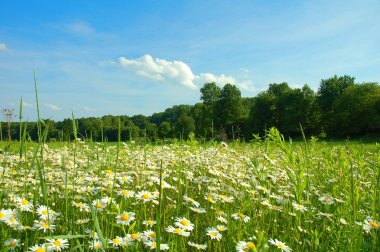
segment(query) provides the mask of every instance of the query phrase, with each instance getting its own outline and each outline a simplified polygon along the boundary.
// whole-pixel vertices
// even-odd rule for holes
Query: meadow
[[[295,143],[285,140],[276,129],[271,129],[265,138],[251,143],[217,142],[200,143],[195,139],[168,144],[139,144],[134,142],[100,143],[78,139],[72,142],[48,143],[12,142],[12,148],[5,150],[5,143],[1,144],[0,163],[0,251],[149,251],[153,250],[184,251],[379,251],[380,243],[380,181],[380,145],[376,143],[368,144],[351,142],[327,143],[314,138]]]

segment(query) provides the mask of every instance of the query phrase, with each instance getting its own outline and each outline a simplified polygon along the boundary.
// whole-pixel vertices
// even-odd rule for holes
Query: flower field
[[[173,144],[159,145],[127,143],[96,143],[77,140],[71,143],[47,144],[24,143],[14,151],[2,151],[0,155],[0,251],[136,251],[166,250],[173,251],[380,251],[380,194],[379,190],[380,144],[343,143],[331,144],[313,140],[296,143],[287,142],[274,130],[266,141],[254,143],[216,143],[200,144],[195,140]]]

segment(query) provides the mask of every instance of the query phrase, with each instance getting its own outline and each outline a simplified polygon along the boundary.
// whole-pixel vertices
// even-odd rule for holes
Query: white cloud
[[[0,44],[0,51],[6,51],[8,49],[6,45],[7,44],[1,43]]]
[[[183,85],[191,89],[197,89],[197,87],[193,81],[195,77],[188,65],[180,61],[168,61],[163,59],[155,58],[149,55],[145,55],[139,58],[130,60],[124,57],[119,57],[119,64],[125,68],[134,70],[136,74],[157,81],[166,81],[168,80],[177,81]]]
[[[23,107],[32,108],[34,108],[33,104],[23,101],[22,103]]]
[[[44,104],[45,107],[56,111],[60,110],[62,109],[58,106],[53,104]]]
[[[132,71],[137,75],[156,81],[181,83],[180,84],[190,89],[196,90],[205,83],[214,82],[220,86],[222,86],[227,83],[230,83],[238,86],[238,87],[250,92],[254,92],[256,90],[253,86],[250,80],[240,81],[233,77],[222,74],[221,75],[217,75],[210,73],[206,73],[194,74],[189,66],[185,63],[181,61],[169,61],[164,59],[154,58],[148,54],[136,59],[128,59],[120,56],[118,64],[124,68]],[[116,62],[110,61],[106,61],[102,62],[98,62],[99,66],[114,66]]]

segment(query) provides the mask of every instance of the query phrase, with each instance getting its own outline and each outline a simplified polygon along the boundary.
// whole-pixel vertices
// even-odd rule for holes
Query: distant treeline
[[[300,124],[307,136],[314,136],[334,138],[339,138],[380,135],[380,87],[378,83],[371,82],[355,83],[355,77],[347,76],[336,76],[321,80],[319,89],[315,93],[307,84],[300,88],[290,88],[287,82],[269,84],[269,88],[255,97],[249,98],[241,97],[241,91],[235,86],[227,83],[222,89],[214,83],[207,83],[200,89],[202,102],[194,105],[177,105],[150,116],[139,115],[131,116],[115,116],[109,115],[98,118],[91,117],[75,119],[79,138],[83,137],[97,141],[118,141],[119,124],[121,141],[142,139],[154,141],[158,139],[172,138],[185,139],[191,135],[201,139],[216,139],[223,140],[240,139],[249,140],[253,138],[253,134],[262,136],[267,128],[276,127],[284,136],[297,137],[302,135]],[[61,121],[44,120],[48,128],[47,140],[66,141],[73,139],[73,123],[71,118]],[[23,125],[26,129],[27,138],[31,140],[37,140],[37,126],[35,122],[29,122]],[[19,139],[20,124],[12,121],[11,128],[12,139]],[[7,140],[8,132],[7,122],[1,122],[1,140]]]

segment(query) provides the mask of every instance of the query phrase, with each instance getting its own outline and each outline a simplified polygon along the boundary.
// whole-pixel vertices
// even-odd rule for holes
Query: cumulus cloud
[[[7,44],[1,43],[0,44],[0,51],[6,51],[8,49],[6,45]]]
[[[149,55],[145,55],[136,59],[129,59],[124,57],[120,57],[118,62],[110,61],[99,62],[99,66],[113,66],[118,65],[126,69],[133,71],[136,75],[156,81],[176,82],[190,89],[196,90],[205,83],[210,82],[214,82],[219,85],[222,86],[227,83],[235,84],[241,89],[252,92],[255,89],[250,80],[238,81],[236,78],[222,74],[221,75],[217,75],[210,73],[206,73],[194,74],[189,66],[185,63],[181,61],[171,61],[163,59],[155,58]]]
[[[56,111],[60,110],[62,109],[58,106],[53,104],[44,104],[45,107]]]

